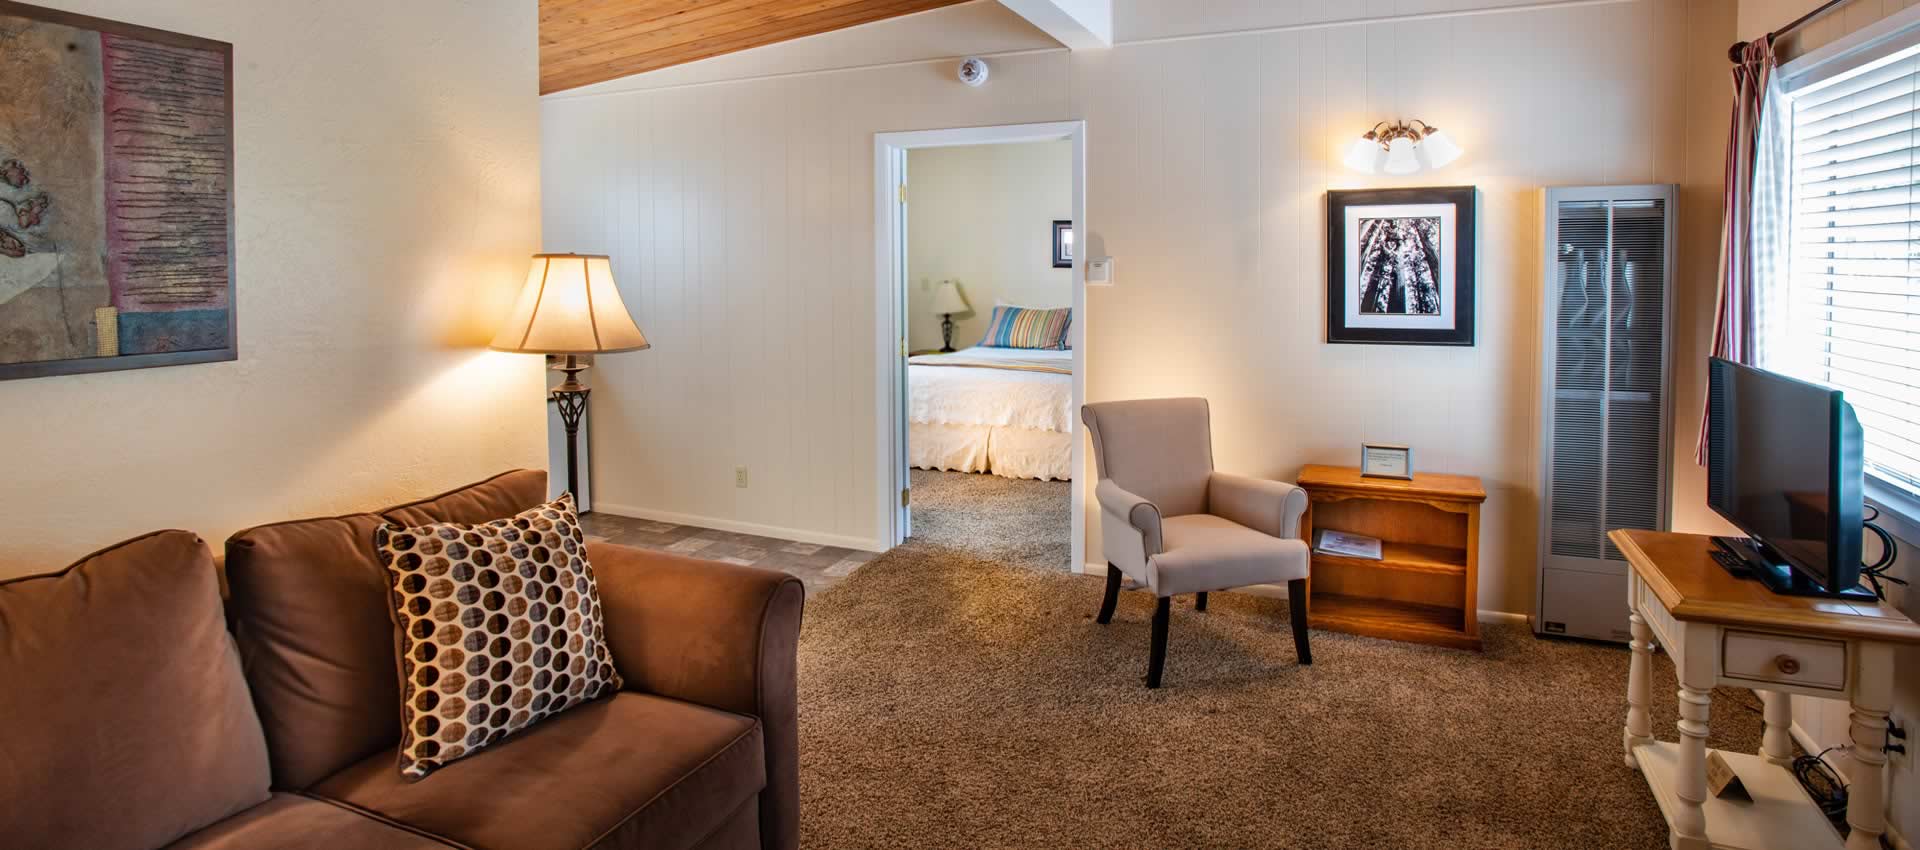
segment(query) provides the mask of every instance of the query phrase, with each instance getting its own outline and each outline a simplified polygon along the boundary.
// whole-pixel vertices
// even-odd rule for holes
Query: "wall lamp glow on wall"
[[[1462,153],[1462,149],[1438,129],[1417,118],[1412,121],[1380,122],[1351,145],[1344,161],[1347,166],[1362,173],[1412,174],[1425,169],[1438,169],[1456,160]]]

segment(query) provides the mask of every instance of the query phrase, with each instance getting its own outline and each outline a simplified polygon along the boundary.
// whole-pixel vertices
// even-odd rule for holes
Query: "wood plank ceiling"
[[[968,0],[539,0],[541,94],[546,94],[745,49],[960,3]]]

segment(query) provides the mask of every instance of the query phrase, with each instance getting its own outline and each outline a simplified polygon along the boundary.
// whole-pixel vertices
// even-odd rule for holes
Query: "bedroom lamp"
[[[551,392],[549,399],[557,405],[567,437],[567,490],[577,498],[577,435],[590,391],[577,377],[587,367],[580,356],[643,350],[651,346],[632,318],[615,283],[607,255],[560,254],[536,254],[532,258],[528,277],[509,317],[489,347],[498,351],[566,356],[564,361],[553,368],[566,373],[565,381]]]
[[[952,315],[969,311],[970,307],[959,291],[957,283],[951,280],[942,280],[935,290],[933,301],[933,312],[942,315],[943,346],[940,352],[949,353],[956,351],[952,345],[953,325]]]

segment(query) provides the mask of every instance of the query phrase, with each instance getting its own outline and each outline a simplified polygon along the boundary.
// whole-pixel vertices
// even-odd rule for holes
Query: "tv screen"
[[[1783,562],[1803,578],[1835,591],[1853,587],[1858,581],[1861,547],[1861,431],[1841,392],[1715,357],[1710,364],[1708,464],[1709,506],[1760,544],[1758,552]]]

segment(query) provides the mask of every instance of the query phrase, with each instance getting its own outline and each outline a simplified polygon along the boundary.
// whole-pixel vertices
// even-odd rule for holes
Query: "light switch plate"
[[[1113,257],[1102,257],[1088,260],[1086,267],[1086,280],[1088,285],[1113,285],[1114,281]]]

